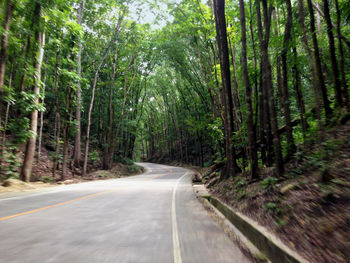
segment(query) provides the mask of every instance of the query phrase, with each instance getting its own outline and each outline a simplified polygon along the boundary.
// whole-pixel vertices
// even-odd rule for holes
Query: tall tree
[[[74,151],[73,162],[76,167],[80,167],[81,155],[81,80],[79,80],[78,83],[76,90],[76,111],[75,115],[76,121],[76,132],[74,144]],[[82,51],[82,43],[81,38],[79,38],[78,45],[77,66],[77,72],[80,79],[82,76],[82,67],[81,63]],[[81,25],[85,6],[85,0],[81,0],[78,12],[78,24]]]
[[[234,130],[233,113],[232,93],[229,60],[228,48],[227,35],[225,15],[225,0],[213,0],[213,6],[215,18],[216,30],[216,36],[219,50],[221,70],[222,87],[224,106],[225,135],[226,163],[226,177],[233,173],[239,172],[240,170],[237,164],[235,150],[232,139]]]
[[[336,102],[336,106],[340,107],[344,105],[342,98],[342,89],[339,76],[340,77],[339,73],[338,64],[336,57],[335,45],[333,32],[333,28],[330,13],[328,0],[323,0],[324,13],[327,26],[327,33],[328,37],[330,54],[332,70],[333,74],[334,86]]]
[[[312,2],[311,0],[307,0],[308,7],[310,18],[310,32],[312,36],[312,39],[314,51],[315,69],[317,77],[318,83],[318,87],[319,87],[325,113],[327,118],[329,118],[332,113],[332,111],[328,97],[328,93],[325,85],[321,62],[319,49],[317,37],[316,32],[315,23],[314,12]]]
[[[45,34],[42,30],[41,25],[41,16],[42,8],[41,4],[37,2],[34,9],[33,20],[35,19],[35,40],[37,47],[37,52],[35,52],[35,70],[33,78],[34,80],[33,93],[35,97],[33,101],[34,105],[38,105],[39,101],[39,97],[41,88],[41,70],[44,52],[45,38]],[[24,181],[29,182],[30,180],[35,149],[37,132],[38,113],[38,109],[35,108],[31,113],[30,122],[30,127],[31,135],[27,143],[22,168],[21,175],[21,179]]]
[[[284,111],[286,126],[286,134],[288,145],[287,154],[289,159],[295,151],[295,145],[293,137],[293,132],[291,120],[290,103],[290,99],[288,85],[288,74],[287,57],[290,43],[291,39],[291,32],[293,23],[292,16],[292,6],[290,0],[286,0],[287,12],[287,20],[285,28],[284,36],[282,53],[281,55],[283,75],[282,96],[282,102]]]
[[[242,40],[242,59],[243,77],[246,88],[246,93],[247,115],[247,119],[248,141],[249,146],[248,148],[251,164],[251,175],[252,179],[256,179],[258,176],[258,160],[256,148],[256,134],[255,127],[253,124],[253,110],[251,97],[252,95],[250,83],[249,78],[247,62],[247,49],[246,26],[246,22],[244,4],[244,0],[239,0],[240,13],[240,17]]]
[[[87,123],[86,137],[85,144],[83,172],[83,176],[85,176],[87,172],[88,157],[89,151],[90,131],[91,119],[91,115],[94,102],[95,95],[95,91],[99,74],[99,72],[107,57],[110,51],[112,46],[116,41],[121,29],[121,24],[125,14],[126,10],[124,9],[121,14],[118,20],[115,31],[111,40],[107,48],[96,69],[94,74],[94,78],[92,88],[92,93],[89,108],[88,110]]]
[[[14,3],[12,3],[12,0],[7,0],[6,3],[5,14],[4,25],[3,27],[4,31],[1,37],[0,61],[0,125],[1,127],[2,113],[2,108],[4,92],[4,82],[5,76],[6,62],[8,43],[8,36],[12,17],[12,13],[14,8]]]

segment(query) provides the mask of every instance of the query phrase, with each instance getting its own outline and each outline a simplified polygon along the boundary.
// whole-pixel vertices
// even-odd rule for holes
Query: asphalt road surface
[[[28,263],[65,262],[69,263],[110,262],[185,263],[189,262],[202,263],[250,262],[208,215],[202,206],[196,199],[191,186],[190,175],[185,169],[147,163],[143,163],[148,172],[138,176],[111,180],[99,181],[63,186],[10,197],[1,197],[0,202],[0,263]]]

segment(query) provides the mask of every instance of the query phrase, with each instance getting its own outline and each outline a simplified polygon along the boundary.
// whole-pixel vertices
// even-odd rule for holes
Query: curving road
[[[185,169],[148,163],[141,163],[148,171],[142,175],[127,178],[93,182],[64,186],[38,192],[0,199],[0,262],[9,263],[28,263],[65,262],[69,263],[110,262],[116,263],[120,262],[175,263],[187,262],[202,263],[250,262],[212,220],[195,197],[191,186],[190,175]]]

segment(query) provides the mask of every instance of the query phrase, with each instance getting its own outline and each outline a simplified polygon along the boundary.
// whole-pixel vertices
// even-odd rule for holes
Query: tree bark
[[[274,152],[275,161],[277,169],[279,176],[282,176],[284,172],[284,168],[280,138],[278,131],[277,113],[276,112],[274,91],[272,79],[272,73],[268,50],[270,34],[271,20],[272,6],[268,8],[266,0],[262,0],[264,23],[264,38],[263,35],[262,28],[260,20],[260,4],[259,0],[257,2],[257,8],[259,33],[261,56],[262,84],[265,90],[265,96],[267,96],[267,101],[272,134],[273,138]],[[269,150],[271,156],[271,150],[273,149]]]
[[[56,98],[55,101],[56,112],[55,115],[55,128],[54,132],[55,138],[55,153],[53,165],[52,170],[52,176],[55,177],[56,171],[58,165],[58,161],[60,146],[60,134],[61,126],[59,100],[58,86],[59,78],[59,56],[60,52],[59,49],[56,53],[55,72],[55,85],[54,90]]]
[[[232,142],[234,129],[233,116],[233,107],[232,98],[231,79],[230,74],[229,59],[227,37],[225,14],[225,0],[213,0],[214,8],[217,41],[219,49],[221,69],[221,73],[223,89],[224,110],[225,118],[224,117],[226,130],[225,134],[226,138],[225,142],[226,156],[227,161],[225,175],[226,177],[241,171],[236,162],[235,149]]]
[[[337,22],[336,26],[338,42],[339,57],[340,67],[341,77],[342,97],[345,105],[349,107],[349,97],[347,83],[345,70],[344,53],[342,40],[341,27],[341,12],[339,8],[339,1],[335,0],[336,11],[337,17]]]
[[[85,148],[84,155],[85,153],[84,159],[83,172],[83,176],[85,176],[87,172],[87,167],[89,148],[90,135],[91,115],[94,102],[96,85],[97,85],[97,81],[100,69],[102,66],[104,62],[107,57],[112,46],[115,42],[120,32],[121,24],[122,21],[125,14],[125,9],[120,17],[119,17],[114,36],[108,47],[99,64],[98,65],[94,75],[94,79],[92,88],[92,92],[87,118],[87,124],[86,137]]]
[[[37,163],[41,162],[40,161],[42,146],[42,137],[43,131],[44,115],[44,111],[41,111],[40,114],[40,127],[39,131],[38,146]],[[47,74],[47,70],[45,70],[43,81],[43,94],[42,103],[44,106],[45,98],[46,80]],[[46,58],[45,60],[47,60]]]
[[[301,123],[303,134],[304,140],[306,139],[306,135],[308,127],[308,125],[307,121],[305,117],[305,105],[301,88],[300,82],[299,71],[297,63],[298,63],[297,50],[295,46],[293,47],[294,61],[293,69],[294,79],[294,86],[296,93],[297,102],[299,110]]]
[[[109,95],[108,110],[107,131],[106,140],[106,144],[104,148],[103,166],[104,167],[102,168],[107,170],[111,168],[112,160],[111,156],[113,155],[112,150],[113,149],[112,142],[113,123],[113,107],[114,89],[115,83],[116,67],[118,56],[118,50],[115,50],[114,58],[113,60],[112,69],[111,82]]]
[[[330,13],[328,0],[323,0],[324,13],[327,26],[327,33],[328,37],[330,54],[331,65],[333,76],[336,104],[337,107],[342,107],[344,104],[342,98],[342,90],[339,73],[338,64],[336,57],[335,45],[333,32],[332,29],[332,23]]]
[[[315,65],[313,54],[309,45],[306,27],[305,25],[305,21],[304,6],[303,0],[298,0],[299,17],[299,21],[301,28],[302,32],[302,36],[301,38],[307,53],[307,58],[311,73],[311,83],[313,88],[314,98],[314,106],[319,124],[323,123],[322,122],[322,117],[320,105],[322,102],[321,97],[322,99],[322,95],[317,86],[317,81]]]
[[[79,79],[76,91],[76,110],[75,114],[76,122],[76,132],[74,144],[74,148],[73,161],[75,167],[80,167],[81,155],[81,82]],[[82,50],[82,43],[80,38],[78,44],[77,65],[77,72],[80,79],[82,76],[82,68],[81,64]],[[84,11],[85,4],[85,0],[81,0],[78,13],[78,24],[81,25]]]
[[[7,0],[6,5],[5,17],[4,22],[4,28],[3,26],[4,32],[1,38],[0,60],[0,127],[2,124],[2,110],[4,91],[4,83],[6,66],[6,62],[8,43],[8,34],[10,27],[14,5],[11,0]]]
[[[36,140],[37,133],[38,111],[36,109],[32,111],[30,121],[30,127],[31,135],[27,143],[23,162],[21,174],[21,179],[26,182],[29,182],[31,177],[32,167],[34,156]],[[45,38],[45,34],[38,31],[36,34],[36,41],[39,45],[39,52],[37,52],[35,60],[36,60],[35,64],[34,83],[33,92],[35,96],[34,103],[37,105],[39,101],[40,87],[41,70],[44,52]],[[36,3],[36,5],[34,13],[34,17],[37,21],[37,26],[40,27],[41,23],[40,24],[41,16],[41,7],[40,3]]]
[[[244,82],[246,89],[246,94],[247,116],[248,144],[248,150],[250,158],[251,164],[251,178],[255,180],[258,176],[258,160],[256,148],[256,133],[255,128],[253,124],[253,110],[251,96],[251,92],[252,94],[249,78],[247,62],[247,58],[246,27],[246,22],[244,6],[244,0],[239,0],[240,16],[241,29],[242,41],[242,62],[243,76]]]
[[[286,134],[288,146],[287,147],[287,160],[292,156],[296,149],[293,137],[293,129],[291,123],[290,100],[289,96],[288,81],[288,73],[287,58],[289,46],[291,40],[292,20],[292,8],[290,0],[286,0],[287,10],[287,20],[285,28],[284,36],[282,53],[281,55],[283,75],[282,96],[282,102],[284,111],[286,127]]]
[[[327,89],[326,88],[323,75],[320,56],[319,52],[319,48],[317,38],[315,24],[314,12],[312,2],[311,0],[307,0],[310,18],[310,32],[312,36],[312,40],[314,49],[314,53],[315,65],[316,73],[318,80],[318,85],[319,87],[324,109],[325,111],[326,118],[329,119],[332,113],[332,109],[330,107],[330,103],[328,99]]]

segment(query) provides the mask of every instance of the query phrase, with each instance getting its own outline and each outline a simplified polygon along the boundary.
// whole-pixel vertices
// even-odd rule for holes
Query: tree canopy
[[[42,148],[48,149],[53,166],[52,174],[65,180],[68,169],[77,175],[84,175],[97,165],[109,170],[115,162],[127,162],[131,160],[145,160],[157,162],[175,161],[200,166],[207,166],[222,162],[226,164],[222,177],[233,176],[237,173],[248,172],[251,179],[259,178],[259,169],[263,167],[275,167],[278,175],[283,176],[285,163],[292,158],[300,145],[314,136],[315,132],[335,123],[348,113],[350,77],[350,3],[345,0],[313,0],[284,1],[272,0],[206,1],[194,0],[172,1],[72,0],[28,1],[3,0],[0,4],[1,39],[0,68],[1,177],[19,176],[26,181],[31,180],[33,163],[41,163]]]

